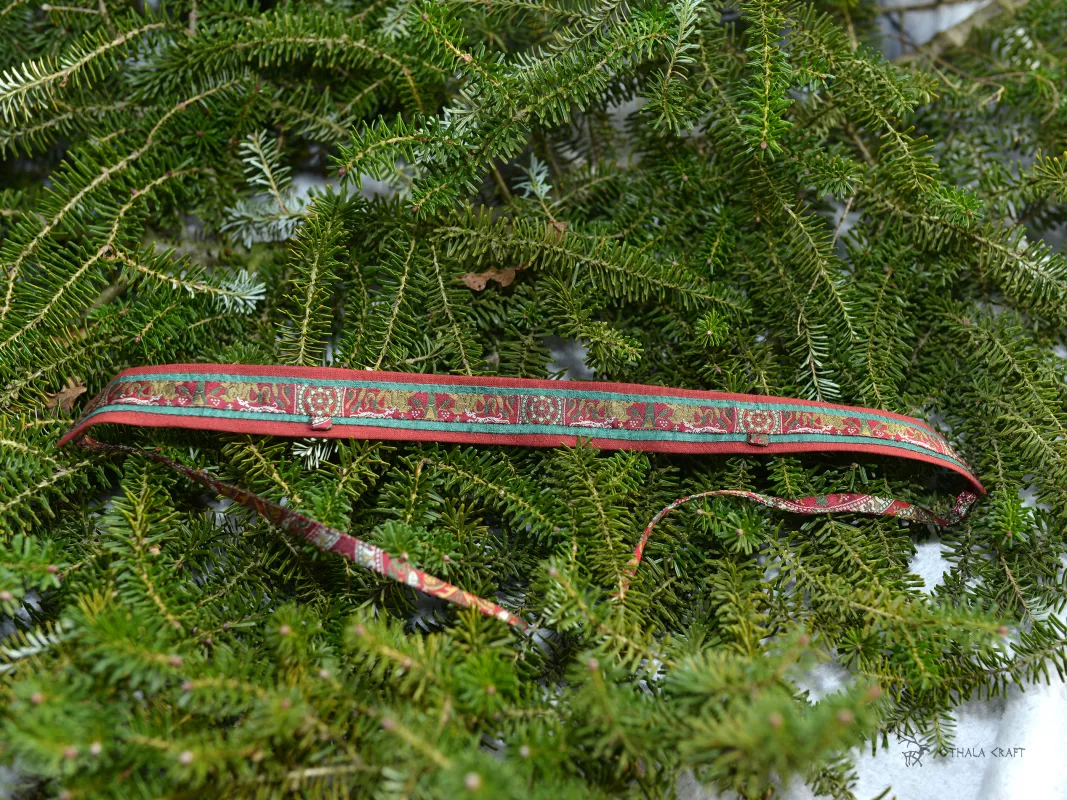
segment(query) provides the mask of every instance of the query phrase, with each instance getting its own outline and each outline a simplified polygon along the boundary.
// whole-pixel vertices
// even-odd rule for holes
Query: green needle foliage
[[[922,49],[898,66],[880,56],[876,8],[869,1],[695,0],[340,0],[331,3],[176,0],[147,11],[129,0],[5,1],[0,7],[0,605],[0,755],[25,797],[671,798],[681,775],[755,799],[800,780],[824,797],[853,798],[855,748],[893,747],[900,734],[950,747],[957,704],[1067,671],[1065,522],[1067,511],[1067,262],[1054,242],[1067,217],[1067,3],[1033,0],[976,31],[960,50]],[[504,603],[539,628],[528,638],[494,620],[443,606],[293,539],[141,458],[111,459],[53,446],[89,397],[126,366],[198,361],[317,365],[460,375],[554,376],[551,336],[585,344],[586,366],[602,379],[847,402],[927,417],[943,429],[991,490],[964,522],[939,535],[949,571],[931,594],[907,564],[930,530],[878,518],[799,518],[725,499],[685,506],[660,523],[629,592],[617,597],[632,550],[648,519],[678,496],[721,487],[793,496],[859,490],[933,503],[960,487],[939,471],[889,459],[699,457],[269,438],[113,428],[99,435],[153,447],[406,557],[441,578]],[[822,697],[804,690],[804,671],[824,660],[839,665],[843,689]]]

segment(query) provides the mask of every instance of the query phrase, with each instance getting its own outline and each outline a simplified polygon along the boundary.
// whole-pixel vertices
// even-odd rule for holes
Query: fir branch
[[[84,261],[78,269],[72,273],[65,283],[52,292],[49,300],[17,330],[10,334],[0,345],[0,350],[6,348],[49,316],[54,309],[63,307],[62,302],[66,293],[96,264],[102,260],[123,259],[123,255],[115,252],[115,245],[127,214],[156,188],[170,180],[194,174],[200,171],[195,168],[173,172],[169,171],[165,174],[136,189],[131,190],[132,198],[118,210],[114,217],[111,227],[103,242],[94,254]],[[9,282],[9,289],[13,286]]]
[[[326,305],[338,273],[342,266],[337,257],[346,232],[337,203],[332,203],[327,199],[315,203],[301,229],[293,249],[291,261],[295,274],[291,282],[298,304],[296,309],[288,318],[289,325],[281,331],[279,349],[285,363],[307,366],[320,364],[330,328]]]
[[[219,308],[229,311],[239,310],[251,314],[257,303],[263,299],[265,287],[247,272],[242,271],[222,282],[213,283],[203,280],[191,280],[183,275],[172,275],[172,260],[169,253],[148,252],[139,257],[119,250],[107,256],[128,268],[131,280],[141,276],[185,290],[191,295],[204,294],[216,300]],[[188,268],[188,263],[182,267]]]
[[[161,116],[146,135],[143,145],[115,163],[104,167],[70,197],[18,251],[11,261],[3,264],[7,271],[4,303],[0,310],[0,322],[5,320],[11,308],[15,285],[23,263],[36,252],[38,248],[64,221],[67,216],[79,208],[82,201],[95,190],[128,169],[152,149],[156,142],[156,137],[165,124],[174,116],[185,110],[190,106],[238,84],[241,80],[230,80],[210,87],[186,100],[179,102]],[[7,248],[2,253],[6,256]]]
[[[459,224],[439,227],[435,232],[448,246],[449,256],[475,258],[488,253],[496,257],[509,256],[523,262],[538,262],[547,267],[566,268],[580,263],[587,268],[586,279],[595,290],[608,292],[613,296],[630,300],[642,300],[651,297],[673,296],[689,308],[699,303],[716,305],[731,313],[741,312],[745,305],[713,284],[674,266],[666,266],[632,248],[605,240],[586,245],[575,237],[558,235],[553,228],[522,219],[493,221],[486,215],[469,211]]]
[[[458,353],[463,370],[468,376],[473,374],[464,335],[461,330],[449,299],[449,295],[445,286],[436,248],[431,246],[432,261],[438,290],[438,300],[449,323],[452,335],[452,341]]]
[[[742,14],[751,23],[753,43],[748,50],[750,57],[749,67],[751,99],[743,99],[738,104],[741,111],[741,129],[746,137],[749,149],[772,157],[784,151],[778,140],[791,126],[782,114],[791,102],[788,93],[791,77],[791,71],[786,57],[777,44],[786,21],[775,0],[753,0],[742,4]]]
[[[0,198],[0,458],[0,606],[16,627],[0,652],[5,691],[0,750],[32,794],[94,795],[127,784],[154,796],[276,793],[517,797],[671,796],[683,770],[716,791],[763,797],[790,779],[842,799],[855,789],[854,749],[897,731],[949,744],[958,702],[1066,672],[1062,517],[1067,511],[1067,368],[1052,348],[1062,338],[1067,270],[1049,235],[1067,223],[1062,82],[1067,3],[1033,0],[974,29],[964,46],[938,46],[895,67],[877,55],[878,33],[859,15],[767,0],[721,3],[503,0],[369,1],[348,9],[183,0],[163,17],[105,2],[63,6],[0,2],[0,143],[14,172]],[[54,448],[55,437],[119,369],[152,363],[289,363],[476,375],[560,377],[559,350],[573,350],[598,379],[838,401],[933,417],[991,490],[962,523],[941,532],[949,570],[932,594],[910,570],[912,532],[892,519],[812,519],[725,503],[686,507],[663,522],[623,603],[617,589],[643,525],[668,502],[720,485],[793,497],[855,491],[924,502],[936,468],[873,458],[704,458],[591,450],[219,437],[189,430],[104,431],[172,451],[171,456],[368,541],[480,597],[493,597],[538,628],[522,638],[486,616],[436,605],[402,585],[321,552],[235,507],[204,506],[199,490],[134,457],[121,464]],[[809,703],[793,678],[826,654],[855,677],[856,687]],[[330,164],[351,193],[295,190],[326,176]]]
[[[389,316],[381,336],[381,343],[378,356],[372,368],[378,370],[389,352],[395,333],[397,321],[400,309],[406,298],[406,292],[410,275],[413,255],[415,254],[417,239],[412,237],[406,255],[403,260],[397,285],[391,305]]]
[[[150,32],[168,27],[166,22],[153,22],[127,31],[107,41],[102,36],[90,37],[73,45],[68,53],[57,62],[47,59],[27,63],[0,76],[0,115],[8,124],[26,118],[37,108],[53,100],[57,89],[74,88],[100,77],[117,64],[116,50],[122,51],[126,44]]]

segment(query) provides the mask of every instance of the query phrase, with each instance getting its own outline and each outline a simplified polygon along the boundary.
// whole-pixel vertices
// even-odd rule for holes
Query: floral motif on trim
[[[737,432],[768,435],[782,433],[782,413],[777,411],[762,409],[753,409],[743,408],[740,412]]]
[[[565,425],[565,399],[543,395],[524,395],[520,397],[519,412],[519,420],[520,424]]]
[[[301,386],[300,391],[299,407],[302,413],[315,417],[331,417],[339,414],[341,407],[341,390],[331,386]]]

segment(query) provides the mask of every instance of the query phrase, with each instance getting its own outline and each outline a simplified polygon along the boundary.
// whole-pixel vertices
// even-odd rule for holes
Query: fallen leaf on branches
[[[496,281],[503,287],[509,286],[514,280],[518,271],[524,267],[511,267],[499,270],[492,268],[480,273],[467,273],[460,277],[467,287],[474,291],[483,291],[490,280]]]
[[[78,397],[85,393],[87,389],[82,383],[80,378],[68,377],[66,386],[62,388],[57,392],[47,395],[50,399],[45,403],[45,408],[52,409],[58,406],[63,412],[70,412],[73,408],[74,404]]]

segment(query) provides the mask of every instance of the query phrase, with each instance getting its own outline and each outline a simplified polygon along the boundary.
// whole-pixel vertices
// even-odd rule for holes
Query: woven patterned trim
[[[581,437],[604,449],[628,448],[672,452],[719,452],[829,450],[879,452],[937,463],[964,475],[981,492],[981,485],[945,439],[919,420],[874,410],[756,396],[673,390],[647,386],[431,376],[292,368],[287,375],[271,375],[266,368],[213,365],[181,365],[134,369],[118,375],[91,403],[64,442],[92,425],[109,421],[283,435],[454,441],[534,445],[573,445]]]
[[[139,454],[166,465],[199,484],[256,511],[262,517],[324,550],[341,555],[368,569],[447,602],[475,609],[526,632],[530,623],[500,605],[464,591],[391,556],[382,549],[152,451],[85,437],[84,429],[102,422],[297,436],[320,436],[543,446],[574,445],[583,438],[604,449],[623,448],[692,453],[770,453],[833,450],[885,454],[938,464],[963,475],[978,493],[986,492],[974,474],[943,438],[919,420],[876,410],[784,399],[604,383],[566,383],[503,378],[468,378],[322,369],[208,365],[179,365],[130,369],[116,377],[88,407],[78,423],[61,440],[98,453]],[[643,531],[615,598],[624,599],[654,527],[671,511],[692,500],[715,496],[738,497],[793,514],[847,513],[893,517],[947,527],[962,518],[977,496],[971,491],[960,493],[952,510],[943,515],[900,500],[853,493],[832,494],[791,500],[728,488],[680,498],[659,512]]]

